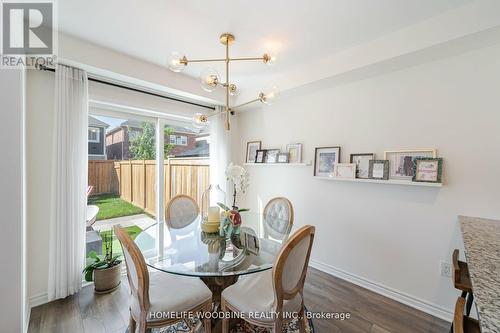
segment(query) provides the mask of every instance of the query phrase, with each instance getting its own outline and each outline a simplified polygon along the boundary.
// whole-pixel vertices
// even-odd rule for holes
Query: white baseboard
[[[41,293],[30,297],[29,302],[29,310],[31,311],[32,308],[43,304],[48,303],[48,295],[45,291],[45,293]]]
[[[310,266],[324,272],[357,285],[377,293],[424,312],[449,322],[451,323],[454,314],[448,309],[442,307],[442,306],[434,304],[397,290],[388,287],[359,276],[355,275],[321,262],[310,259]]]

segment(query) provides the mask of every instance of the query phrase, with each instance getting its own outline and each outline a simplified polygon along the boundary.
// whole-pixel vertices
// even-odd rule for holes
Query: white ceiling
[[[150,62],[165,66],[167,58],[171,51],[178,51],[190,58],[223,57],[225,48],[217,41],[221,32],[232,32],[237,38],[231,50],[231,56],[259,56],[265,52],[277,53],[279,61],[275,66],[269,67],[259,63],[235,63],[232,67],[232,81],[240,84],[243,90],[261,75],[284,72],[300,65],[372,40],[468,3],[472,0],[318,0],[312,1],[300,0],[249,1],[239,0],[210,1],[202,0],[147,0],[84,0],[64,0],[58,2],[59,18],[59,30],[63,32]],[[197,76],[207,65],[193,64],[188,67],[187,74]],[[217,70],[221,73],[223,69],[213,65]]]

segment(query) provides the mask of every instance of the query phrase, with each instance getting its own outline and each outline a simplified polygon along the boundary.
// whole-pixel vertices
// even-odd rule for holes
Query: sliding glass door
[[[92,108],[89,118],[88,140],[89,138],[88,171],[89,188],[88,199],[89,211],[96,212],[95,217],[88,222],[87,241],[87,253],[93,250],[100,254],[104,252],[103,236],[109,235],[114,225],[120,225],[126,229],[130,236],[134,239],[140,235],[141,249],[149,249],[144,252],[145,257],[153,257],[162,253],[161,249],[171,239],[164,239],[165,217],[165,206],[172,197],[179,194],[189,195],[201,206],[201,197],[209,184],[209,150],[210,138],[207,129],[202,130],[193,128],[189,122],[166,117],[153,117],[113,110],[103,110]],[[115,240],[113,252],[122,252],[119,244]]]
[[[164,219],[163,213],[164,207],[160,197],[162,193],[155,188],[158,183],[163,183],[162,174],[158,173],[158,161],[163,159],[163,154],[157,155],[163,148],[163,140],[158,140],[158,119],[116,112],[108,115],[92,111],[89,117],[88,140],[88,209],[89,213],[87,227],[86,254],[93,250],[98,254],[105,254],[106,248],[106,240],[112,233],[112,228],[116,225],[122,226],[133,239],[153,225],[158,223],[162,223]],[[152,235],[151,239],[152,251],[151,255],[155,254],[155,244],[158,240],[157,235]],[[116,240],[113,244],[113,253],[121,254],[121,248]]]

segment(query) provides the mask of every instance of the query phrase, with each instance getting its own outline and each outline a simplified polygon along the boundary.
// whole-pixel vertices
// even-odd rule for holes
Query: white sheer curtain
[[[210,183],[213,185],[219,185],[222,190],[226,192],[226,199],[228,199],[232,192],[232,189],[228,189],[225,173],[226,168],[231,161],[230,152],[231,154],[231,141],[230,132],[226,130],[224,125],[225,119],[225,115],[222,111],[225,109],[220,106],[216,106],[216,112],[222,112],[218,115],[210,118]]]
[[[81,288],[83,267],[85,256],[85,230],[86,208],[88,124],[88,81],[86,72],[78,69],[57,64],[56,71],[55,102],[55,125],[53,147],[52,203],[51,210],[48,296],[49,300],[65,297],[75,293]]]

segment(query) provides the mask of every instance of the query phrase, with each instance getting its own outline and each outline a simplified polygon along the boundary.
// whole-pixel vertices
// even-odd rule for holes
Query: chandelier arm
[[[258,101],[262,101],[261,100],[260,98],[256,98],[256,99],[248,101],[248,102],[243,103],[236,106],[234,106],[230,109],[234,110],[238,108],[240,108],[249,104],[251,104]]]
[[[182,60],[181,58],[180,62],[184,64],[193,63],[210,62],[223,62],[227,60],[225,59],[195,59],[189,60],[191,59]]]
[[[233,61],[253,61],[260,60],[258,61],[263,61],[266,59],[263,57],[244,57],[240,58],[232,58],[228,60]]]
[[[206,118],[210,118],[221,114],[222,113],[226,111],[217,111],[219,112],[212,113],[208,115],[206,115]]]

